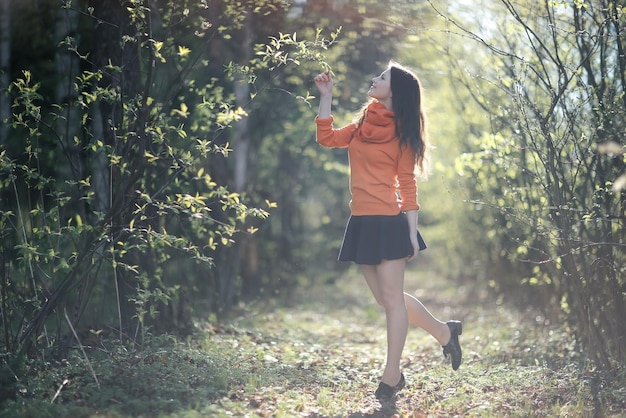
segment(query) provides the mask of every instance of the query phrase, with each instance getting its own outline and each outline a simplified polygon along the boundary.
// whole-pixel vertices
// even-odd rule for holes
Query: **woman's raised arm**
[[[331,115],[331,109],[333,90],[333,80],[330,71],[327,71],[318,75],[314,79],[315,83],[320,93],[320,100],[318,112],[318,119],[328,119]]]

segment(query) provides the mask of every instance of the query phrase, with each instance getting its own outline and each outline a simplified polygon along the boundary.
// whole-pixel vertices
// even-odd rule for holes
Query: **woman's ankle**
[[[398,384],[401,379],[401,373],[399,368],[397,372],[389,372],[385,371],[381,379],[382,382],[392,387]]]
[[[441,322],[439,326],[438,327],[438,335],[434,335],[434,336],[442,347],[449,343],[452,336],[450,329],[448,326],[445,322]]]

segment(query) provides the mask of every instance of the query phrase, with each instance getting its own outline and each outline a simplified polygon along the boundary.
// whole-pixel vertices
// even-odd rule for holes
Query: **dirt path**
[[[278,375],[276,380],[264,383],[267,396],[260,396],[252,404],[256,415],[291,416],[385,416],[584,416],[593,415],[594,404],[589,386],[584,383],[576,366],[568,363],[571,339],[557,327],[546,327],[541,316],[530,311],[522,313],[485,298],[468,295],[467,289],[442,280],[418,269],[407,274],[406,290],[413,293],[442,321],[453,318],[464,320],[464,330],[461,341],[464,352],[463,364],[457,373],[443,359],[441,348],[431,336],[419,329],[410,329],[402,363],[403,371],[407,378],[407,388],[402,392],[394,406],[382,408],[372,395],[380,377],[385,356],[385,337],[384,314],[374,301],[356,269],[352,269],[333,285],[320,285],[305,291],[296,298],[293,306],[243,321],[239,325],[260,333],[265,340],[259,344],[262,361]]]

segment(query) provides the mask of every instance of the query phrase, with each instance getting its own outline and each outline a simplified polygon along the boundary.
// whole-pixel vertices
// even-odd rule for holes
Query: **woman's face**
[[[391,102],[391,73],[389,69],[387,69],[377,77],[372,79],[372,85],[368,91],[368,95],[373,98],[378,100],[380,102]]]

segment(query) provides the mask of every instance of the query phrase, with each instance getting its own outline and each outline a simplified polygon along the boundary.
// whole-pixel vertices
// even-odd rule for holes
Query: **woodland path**
[[[440,320],[459,319],[465,324],[461,338],[464,355],[462,367],[455,373],[443,359],[441,348],[431,336],[419,329],[410,329],[402,365],[408,384],[394,405],[382,407],[372,394],[379,380],[385,356],[384,312],[374,302],[357,269],[353,267],[333,284],[321,284],[310,288],[293,297],[291,306],[274,310],[270,313],[243,317],[235,326],[256,331],[252,342],[258,346],[260,360],[275,378],[262,378],[262,387],[251,396],[242,393],[251,409],[246,414],[261,416],[347,416],[351,417],[424,416],[594,416],[594,402],[591,391],[574,364],[570,364],[573,343],[564,331],[547,323],[541,315],[530,308],[520,311],[437,277],[428,270],[427,261],[420,267],[420,259],[407,274],[405,290],[416,295]]]

